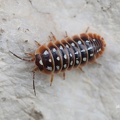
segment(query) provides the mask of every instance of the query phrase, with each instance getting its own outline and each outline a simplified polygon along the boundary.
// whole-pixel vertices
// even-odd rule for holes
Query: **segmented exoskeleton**
[[[51,81],[50,86],[52,83],[54,74],[62,72],[65,79],[65,72],[66,70],[70,70],[73,68],[79,68],[81,69],[85,64],[90,63],[94,63],[98,57],[102,55],[105,49],[106,45],[104,39],[99,35],[92,33],[83,33],[79,35],[74,35],[73,37],[69,38],[66,33],[66,37],[62,40],[57,40],[55,36],[52,33],[52,38],[50,42],[47,44],[40,45],[36,40],[37,45],[39,46],[33,55],[33,53],[26,53],[32,57],[32,58],[33,59],[29,60],[22,58],[15,54],[10,51],[12,54],[20,59],[27,61],[35,61],[36,68],[33,70],[33,74],[36,70],[40,70],[43,73],[50,74],[51,76]],[[35,92],[34,79],[34,75],[33,76],[33,86]]]

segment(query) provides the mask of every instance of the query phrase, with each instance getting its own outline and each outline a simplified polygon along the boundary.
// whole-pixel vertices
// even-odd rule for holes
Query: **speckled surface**
[[[120,120],[120,45],[120,0],[87,0],[83,1],[75,0],[28,0],[0,0],[0,120]],[[36,47],[34,40],[36,40],[43,44],[48,42],[51,30],[59,40],[63,38],[66,30],[71,38],[75,34],[79,34],[85,31],[89,25],[89,32],[94,32],[99,34],[103,36],[106,42],[107,46],[106,50],[102,57],[97,60],[98,64],[94,64],[88,65],[83,68],[84,73],[77,69],[70,71],[66,71],[66,80],[62,80],[62,74],[58,75],[55,75],[53,84],[50,88],[50,77],[39,73],[41,72],[36,72],[35,82],[36,86],[37,96],[34,95],[32,87],[32,71],[35,63],[29,63],[19,60],[9,53],[9,49],[20,56],[25,57],[25,52],[31,52],[35,51]]]

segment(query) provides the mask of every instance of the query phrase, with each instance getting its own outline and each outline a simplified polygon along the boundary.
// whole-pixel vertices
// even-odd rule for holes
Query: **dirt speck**
[[[44,120],[44,117],[41,111],[39,111],[39,112],[34,109],[32,109],[30,114],[28,115],[32,116],[35,120]]]
[[[6,22],[7,20],[8,19],[2,18],[2,20]]]
[[[6,98],[4,97],[0,98],[3,100],[1,101],[6,101]]]
[[[0,32],[0,33],[4,33],[5,32],[1,27]]]
[[[20,30],[20,27],[18,27],[18,30]]]
[[[29,42],[27,41],[29,40],[25,40],[25,43]]]

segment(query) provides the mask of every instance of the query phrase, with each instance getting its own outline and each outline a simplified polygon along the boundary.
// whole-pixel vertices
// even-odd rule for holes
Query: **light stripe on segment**
[[[70,44],[73,46],[75,46],[75,44],[73,43]]]
[[[60,45],[60,49],[63,50],[63,47],[61,46]]]
[[[45,50],[43,54],[45,55],[49,54],[47,50]]]
[[[70,52],[70,57],[72,57],[72,54]]]
[[[60,57],[57,57],[58,62],[60,59]]]
[[[70,64],[71,66],[73,63],[73,61],[71,61]]]
[[[76,60],[76,64],[79,64],[79,62],[80,61]]]
[[[67,59],[66,53],[64,56],[65,59]]]
[[[49,59],[49,62],[51,62],[51,59]]]
[[[93,49],[93,47],[89,47],[88,50]]]
[[[98,50],[101,51],[101,48]]]
[[[76,51],[75,54],[78,54],[78,51]]]
[[[64,68],[68,67],[66,66],[68,65],[64,64]]]
[[[56,50],[57,49],[53,48],[53,52],[56,52]]]
[[[82,50],[81,51],[81,52],[85,52],[85,49],[84,49]]]
[[[86,61],[86,57],[85,58],[84,56],[83,61]]]
[[[60,66],[56,66],[57,70],[61,69],[60,68]]]
[[[40,65],[44,65],[43,64],[42,60],[39,61]]]
[[[90,54],[90,56],[93,56],[93,54]]]
[[[78,41],[78,44],[81,44],[81,41]]]
[[[47,65],[47,70],[48,70],[52,71],[52,67],[48,66]]]
[[[69,48],[69,47],[66,43],[66,47]]]
[[[91,41],[87,40],[86,40],[87,43]]]

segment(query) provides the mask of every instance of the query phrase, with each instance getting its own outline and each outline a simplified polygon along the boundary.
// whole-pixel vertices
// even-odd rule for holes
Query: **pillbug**
[[[13,55],[22,60],[30,62],[33,61],[35,61],[35,65],[36,65],[35,69],[33,71],[33,88],[36,95],[34,81],[35,71],[39,70],[43,73],[52,75],[51,76],[50,85],[52,84],[54,75],[55,73],[59,73],[62,72],[63,74],[64,80],[65,78],[65,72],[66,70],[70,70],[73,68],[81,68],[88,63],[94,63],[96,60],[96,58],[100,57],[103,53],[105,49],[106,45],[105,41],[104,40],[101,36],[94,33],[83,33],[78,36],[79,35],[74,35],[72,38],[68,37],[67,32],[65,38],[61,40],[57,40],[51,31],[52,37],[52,38],[50,37],[51,41],[47,44],[40,45],[36,40],[35,42],[37,43],[38,47],[34,54],[32,53],[26,53],[31,56],[31,58],[30,60],[22,58],[10,51]]]

